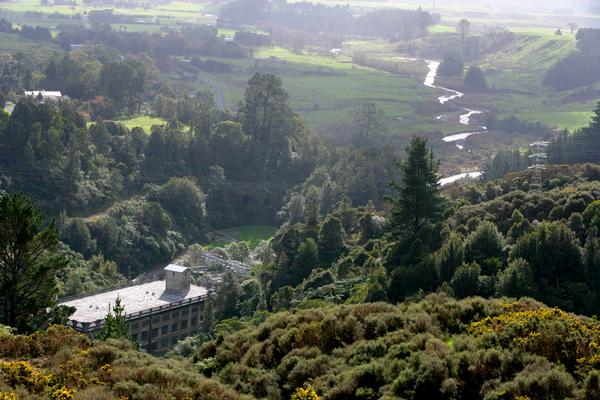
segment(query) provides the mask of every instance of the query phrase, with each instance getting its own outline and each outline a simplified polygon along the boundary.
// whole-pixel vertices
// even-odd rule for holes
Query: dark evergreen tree
[[[484,76],[483,72],[480,67],[476,66],[471,66],[467,72],[465,79],[465,85],[466,87],[478,90],[483,90],[487,89],[487,83]]]
[[[458,53],[452,52],[446,54],[443,59],[438,69],[438,73],[443,76],[462,76],[464,72],[464,62],[462,56]]]
[[[344,245],[345,232],[341,221],[339,217],[334,215],[327,218],[323,224],[319,233],[318,246],[319,244],[319,254],[323,265],[327,266],[334,261],[338,259],[341,254],[345,252],[345,243]]]
[[[363,103],[362,105],[353,110],[351,114],[354,121],[354,142],[357,147],[370,147],[375,143],[376,139],[381,137],[386,131],[386,127],[383,120],[383,112],[373,103]]]
[[[496,295],[517,298],[527,296],[535,296],[538,294],[533,272],[528,262],[522,259],[516,259],[511,262],[505,270],[499,272],[496,287]]]
[[[481,269],[479,265],[475,263],[471,263],[469,264],[464,264],[457,269],[450,283],[456,297],[461,298],[476,295],[479,291]]]
[[[213,296],[212,292],[208,292],[202,306],[202,311],[200,325],[201,332],[207,335],[211,334],[213,330],[215,322],[215,313]]]
[[[438,260],[440,280],[443,282],[449,282],[453,276],[457,268],[463,264],[465,259],[465,247],[462,238],[457,235],[452,235],[439,251]]]
[[[442,217],[445,201],[440,192],[440,186],[439,161],[436,160],[432,150],[427,148],[427,140],[419,137],[413,139],[406,149],[406,159],[397,163],[403,175],[400,183],[394,182],[392,185],[398,196],[392,199],[392,214],[390,224],[395,231],[399,233],[403,231],[414,237],[424,225],[437,221]]]
[[[103,322],[102,327],[97,337],[102,340],[113,339],[126,339],[130,340],[129,333],[129,326],[124,307],[122,306],[120,297],[116,298],[115,303],[111,308],[109,303],[109,311]]]
[[[44,213],[34,206],[28,198],[21,194],[4,194],[0,200],[0,323],[16,328],[20,333],[34,329],[32,316],[46,314],[46,308],[55,306],[57,291],[55,275],[66,267],[68,262],[58,251],[59,233],[54,221],[44,227]]]

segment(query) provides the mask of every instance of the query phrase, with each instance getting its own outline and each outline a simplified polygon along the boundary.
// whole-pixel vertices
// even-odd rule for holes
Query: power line
[[[533,164],[528,168],[533,170],[530,187],[530,190],[534,192],[539,192],[543,190],[542,172],[545,168],[545,163],[547,159],[546,149],[548,145],[548,142],[542,142],[540,141],[530,144],[531,153],[533,153],[528,157],[533,160]]]

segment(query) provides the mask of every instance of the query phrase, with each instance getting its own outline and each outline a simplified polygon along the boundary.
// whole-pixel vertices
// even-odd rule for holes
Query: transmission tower
[[[530,145],[531,155],[528,156],[532,160],[532,164],[528,168],[532,170],[532,174],[530,188],[531,191],[542,191],[543,187],[542,176],[542,172],[545,168],[545,164],[547,157],[546,149],[548,145],[548,142],[536,142],[531,144]]]

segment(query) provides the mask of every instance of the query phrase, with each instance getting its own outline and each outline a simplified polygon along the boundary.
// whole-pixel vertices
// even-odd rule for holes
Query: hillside
[[[322,399],[532,399],[597,399],[600,394],[600,373],[596,370],[600,356],[600,323],[544,306],[529,299],[517,301],[474,298],[458,301],[441,294],[433,294],[418,302],[407,302],[397,305],[379,303],[291,310],[270,315],[237,327],[234,333],[220,333],[216,340],[204,343],[191,359],[159,358],[137,352],[129,343],[122,341],[97,342],[58,326],[26,337],[2,333],[0,343],[0,392],[3,399],[138,399],[194,399],[213,400],[288,399],[295,389],[309,383]]]
[[[577,317],[526,299],[520,301],[471,299],[455,301],[442,294],[433,294],[418,302],[408,302],[394,306],[380,303],[290,311],[272,315],[263,322],[204,344],[193,357],[195,362],[204,372],[244,393],[250,393],[258,398],[286,399],[295,388],[309,382],[324,399],[463,399],[593,399],[600,395],[600,375],[596,369],[599,352],[596,344],[600,334],[600,324],[593,320]]]
[[[94,342],[85,336],[65,328],[55,326],[28,336],[12,335],[4,332],[0,333],[0,399],[6,400],[19,399],[44,399],[61,400],[80,399],[90,400],[113,399],[178,399],[243,400],[251,397],[242,396],[214,380],[204,378],[184,361],[161,359],[136,351],[130,343],[125,341]]]

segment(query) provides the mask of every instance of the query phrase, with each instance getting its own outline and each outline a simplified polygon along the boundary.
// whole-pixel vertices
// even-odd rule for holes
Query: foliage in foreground
[[[213,380],[204,378],[184,361],[159,359],[134,350],[130,342],[110,340],[105,342],[94,342],[90,339],[69,329],[57,326],[53,326],[44,331],[37,332],[29,336],[22,336],[0,333],[0,395],[0,399],[46,399],[59,400],[82,399],[89,400],[112,399],[179,399],[240,400],[247,398]]]
[[[297,388],[309,382],[321,398],[326,400],[379,399],[532,399],[598,399],[600,325],[594,320],[578,317],[527,299],[516,302],[475,298],[459,301],[453,300],[443,294],[431,294],[423,301],[393,305],[381,303],[287,311],[272,315],[263,322],[203,344],[195,354],[194,360],[206,374],[257,398],[286,399],[298,394]]]
[[[514,302],[476,298],[456,301],[443,294],[432,294],[421,301],[395,305],[376,303],[289,310],[241,325],[234,333],[218,333],[216,340],[203,343],[190,360],[181,358],[158,358],[136,351],[130,342],[111,339],[100,343],[66,328],[55,326],[28,336],[13,335],[7,329],[0,332],[0,390],[4,398],[33,399],[189,399],[218,400],[285,399],[362,399],[484,399],[488,400],[531,399],[597,399],[600,393],[600,322],[547,307],[528,298]]]

